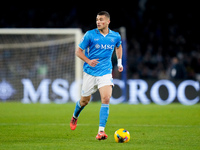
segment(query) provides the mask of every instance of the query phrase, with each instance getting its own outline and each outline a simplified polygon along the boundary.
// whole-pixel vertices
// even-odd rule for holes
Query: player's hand
[[[121,65],[122,66],[118,66],[118,71],[121,72],[123,71],[123,66]]]
[[[99,63],[98,60],[99,59],[93,59],[89,61],[88,64],[93,67],[94,67]]]

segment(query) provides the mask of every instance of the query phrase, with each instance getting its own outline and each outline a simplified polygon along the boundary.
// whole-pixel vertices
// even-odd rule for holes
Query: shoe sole
[[[103,136],[100,138],[95,138],[98,140],[104,140],[108,138],[104,136]]]

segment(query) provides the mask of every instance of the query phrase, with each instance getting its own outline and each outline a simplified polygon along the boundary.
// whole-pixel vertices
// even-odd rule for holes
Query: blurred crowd
[[[69,5],[49,4],[49,6],[43,5],[30,5],[28,8],[21,5],[9,5],[9,7],[5,7],[0,10],[0,27],[3,28],[81,28],[83,32],[96,27],[95,20],[96,15],[102,8],[111,14],[111,20],[110,29],[116,29],[122,26],[126,26],[127,36],[127,74],[128,78],[155,79],[189,79],[200,80],[200,41],[198,37],[200,33],[200,29],[199,28],[200,24],[198,20],[199,16],[198,10],[196,2],[191,1],[177,2],[171,1],[141,0],[137,0],[128,5],[123,4],[118,8],[106,6],[101,8],[91,7],[86,8],[79,5]],[[120,75],[114,70],[114,76],[118,77]]]
[[[158,79],[193,79],[200,80],[199,76],[200,74],[200,40],[198,39],[199,31],[199,23],[197,23],[198,14],[196,10],[195,3],[189,2],[185,3],[166,3],[162,1],[159,3],[153,3],[153,1],[147,1],[144,9],[140,8],[139,10],[140,14],[135,29],[133,27],[133,36],[130,37],[130,41],[128,43],[128,50],[129,78],[135,78]]]

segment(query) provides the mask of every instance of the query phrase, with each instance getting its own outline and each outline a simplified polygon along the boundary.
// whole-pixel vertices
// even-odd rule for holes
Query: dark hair
[[[104,15],[108,18],[110,19],[110,14],[106,11],[102,11],[97,14],[98,15]]]

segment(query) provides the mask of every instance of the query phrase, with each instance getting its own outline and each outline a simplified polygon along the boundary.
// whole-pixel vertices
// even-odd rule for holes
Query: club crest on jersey
[[[100,44],[96,44],[95,47],[97,49],[102,48],[100,49],[105,49],[109,50],[110,48],[110,50],[114,49],[114,45],[104,44],[98,45]]]
[[[115,42],[114,38],[112,38],[111,41],[113,44]]]

